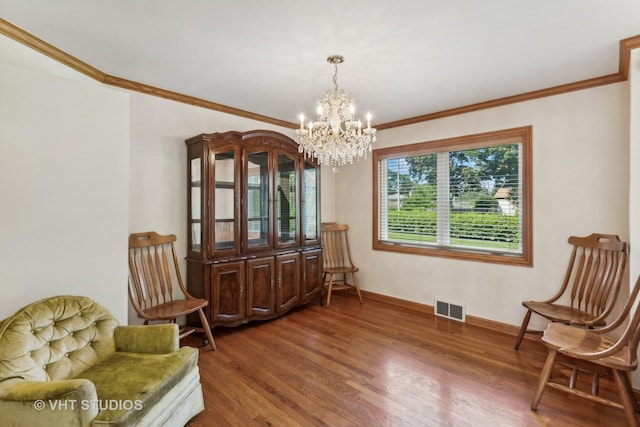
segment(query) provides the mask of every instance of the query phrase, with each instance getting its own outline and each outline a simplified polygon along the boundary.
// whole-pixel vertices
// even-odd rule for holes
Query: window
[[[374,179],[373,212],[373,250],[380,250],[528,266],[532,266],[531,149],[531,126],[375,150],[373,154]]]

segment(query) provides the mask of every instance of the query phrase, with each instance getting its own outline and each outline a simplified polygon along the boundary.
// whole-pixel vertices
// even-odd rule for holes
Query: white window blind
[[[521,258],[529,248],[530,214],[530,195],[522,192],[531,185],[524,180],[523,157],[530,152],[529,139],[517,134],[506,138],[501,133],[495,141],[484,136],[477,141],[465,141],[448,144],[436,144],[432,147],[425,143],[419,144],[412,150],[412,146],[402,146],[397,155],[391,150],[373,155],[377,172],[377,205],[374,210],[378,217],[373,220],[377,227],[374,249],[395,249],[406,247],[408,252],[420,253],[410,248],[422,248]]]

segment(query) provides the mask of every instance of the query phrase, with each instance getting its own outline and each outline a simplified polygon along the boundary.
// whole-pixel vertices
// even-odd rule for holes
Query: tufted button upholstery
[[[0,324],[0,381],[17,376],[25,380],[43,381],[64,379],[74,377],[97,362],[115,351],[114,331],[118,323],[106,309],[89,298],[74,296],[60,296],[36,302],[24,308]]]

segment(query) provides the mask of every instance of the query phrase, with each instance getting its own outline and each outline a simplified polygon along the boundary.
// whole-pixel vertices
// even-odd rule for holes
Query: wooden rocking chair
[[[131,234],[129,238],[129,266],[130,270],[129,289],[130,300],[139,317],[143,319],[145,325],[154,320],[168,320],[175,323],[177,317],[197,312],[202,325],[201,328],[186,327],[180,330],[180,339],[196,331],[203,332],[206,338],[204,342],[207,349],[212,350],[216,349],[211,330],[203,310],[208,304],[207,300],[195,298],[189,294],[183,283],[178,264],[174,243],[176,239],[176,235],[160,235],[154,232]],[[185,299],[174,299],[173,293],[177,287],[185,294]]]

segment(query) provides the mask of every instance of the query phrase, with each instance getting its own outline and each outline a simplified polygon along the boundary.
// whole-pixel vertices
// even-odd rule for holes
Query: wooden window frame
[[[529,267],[533,267],[532,188],[532,126],[521,127],[405,145],[373,150],[372,161],[373,195],[372,199],[373,209],[372,233],[373,249],[392,252],[503,264]],[[462,150],[471,148],[486,147],[505,144],[511,142],[519,142],[521,146],[521,222],[521,234],[522,249],[521,253],[509,253],[499,252],[477,248],[460,248],[449,246],[410,244],[383,241],[379,239],[379,197],[378,168],[380,160],[397,157],[404,157],[448,151]]]

